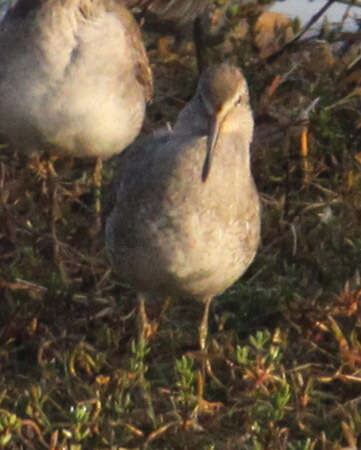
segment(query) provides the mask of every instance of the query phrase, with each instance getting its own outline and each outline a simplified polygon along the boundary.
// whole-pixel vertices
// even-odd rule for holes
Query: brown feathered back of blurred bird
[[[204,11],[207,6],[213,0],[124,0],[127,7],[131,8],[134,7],[138,7],[145,11],[148,11],[161,17],[162,19],[174,21],[185,22],[193,20]]]

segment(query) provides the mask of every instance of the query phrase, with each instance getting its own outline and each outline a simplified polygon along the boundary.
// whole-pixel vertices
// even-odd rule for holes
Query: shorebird
[[[199,14],[203,12],[206,8],[213,0],[124,0],[126,5],[129,7],[139,7],[148,10],[153,13],[161,16],[169,20],[194,20]]]
[[[139,302],[140,334],[146,336],[148,326],[144,304],[151,299],[165,300],[174,297],[191,297],[204,303],[204,313],[199,329],[199,343],[201,350],[205,350],[206,343],[209,306],[213,297],[227,289],[244,273],[254,258],[260,239],[260,203],[250,166],[250,147],[253,131],[253,119],[246,80],[238,68],[225,64],[209,67],[201,76],[195,96],[181,112],[172,130],[161,130],[133,144],[117,181],[117,197],[115,205],[106,223],[106,244],[115,273],[120,279],[134,285]]]
[[[101,172],[101,161],[121,151],[133,141],[139,133],[144,119],[146,102],[152,94],[152,75],[139,28],[132,15],[121,1],[112,0],[19,0],[8,11],[0,25],[0,128],[9,138],[20,152],[31,154],[44,150],[78,157],[93,158],[97,161],[94,177],[95,183],[99,187]]]
[[[203,13],[207,7],[214,0],[141,0],[123,0],[128,7],[138,7],[148,11],[161,17],[166,20],[171,20],[181,22],[195,20],[197,16]]]
[[[143,11],[148,12],[164,21],[175,23],[183,29],[183,36],[184,34],[184,26],[187,24],[193,23],[193,36],[195,45],[198,67],[200,71],[207,66],[207,62],[205,54],[205,48],[207,47],[206,38],[201,21],[201,16],[205,13],[207,9],[215,0],[123,0],[127,6],[131,8],[136,7],[141,8]]]

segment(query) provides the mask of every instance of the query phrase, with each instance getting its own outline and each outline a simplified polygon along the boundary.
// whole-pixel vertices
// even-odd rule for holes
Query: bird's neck
[[[186,106],[180,113],[176,122],[173,128],[173,132],[177,134],[201,136],[207,135],[208,131],[208,126],[209,120],[206,112],[203,106],[198,97],[194,97]]]

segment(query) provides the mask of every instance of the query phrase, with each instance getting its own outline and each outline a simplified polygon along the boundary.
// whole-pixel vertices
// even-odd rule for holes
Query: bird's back
[[[124,0],[129,7],[139,7],[149,11],[157,15],[163,19],[184,22],[193,20],[201,13],[202,13],[211,2],[211,0]]]

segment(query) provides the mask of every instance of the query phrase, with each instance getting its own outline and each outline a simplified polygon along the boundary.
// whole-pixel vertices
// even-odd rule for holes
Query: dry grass
[[[92,248],[89,228],[92,218],[91,169],[83,162],[60,159],[55,162],[56,182],[47,175],[45,155],[40,166],[26,160],[3,140],[0,159],[0,448],[19,449],[192,449],[344,450],[361,448],[361,278],[361,179],[360,94],[345,99],[358,84],[345,78],[344,68],[350,53],[335,52],[320,68],[318,50],[313,43],[305,44],[271,65],[261,66],[250,32],[242,42],[236,37],[243,17],[233,8],[227,19],[229,31],[223,43],[212,49],[212,59],[217,62],[224,54],[243,67],[248,78],[257,125],[253,157],[254,174],[263,199],[263,242],[255,261],[245,277],[214,302],[211,317],[209,347],[214,373],[221,383],[207,377],[205,398],[219,405],[205,414],[198,409],[196,371],[202,357],[198,352],[195,318],[201,315],[200,306],[192,302],[177,302],[168,309],[157,335],[148,345],[137,341],[134,294],[131,288],[120,284],[109,269],[101,240]],[[196,80],[195,63],[192,53],[167,59],[153,50],[151,54],[157,90],[145,127],[148,131],[172,120],[193,92]],[[304,112],[316,97],[321,98],[306,122]],[[105,170],[106,185],[112,177],[114,162],[108,161]],[[53,254],[54,222],[58,241],[55,259]]]

